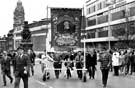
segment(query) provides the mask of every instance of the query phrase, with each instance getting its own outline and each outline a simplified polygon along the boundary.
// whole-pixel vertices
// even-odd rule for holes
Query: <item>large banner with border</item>
[[[80,8],[51,8],[51,23],[52,37],[52,41],[51,43],[53,47],[57,46],[58,47],[65,47],[63,46],[71,48],[72,47],[76,47],[80,45],[80,41],[81,27],[81,23],[82,9]]]

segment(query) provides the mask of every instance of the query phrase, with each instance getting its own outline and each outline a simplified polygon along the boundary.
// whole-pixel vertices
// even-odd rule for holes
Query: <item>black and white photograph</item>
[[[1,10],[0,19],[0,80],[0,88],[135,88],[135,23],[135,0],[1,0],[0,5],[0,12]]]

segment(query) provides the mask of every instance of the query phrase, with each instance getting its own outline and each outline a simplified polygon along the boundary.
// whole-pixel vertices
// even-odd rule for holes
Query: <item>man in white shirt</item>
[[[53,60],[54,59],[50,57],[44,49],[44,53],[41,57],[42,61],[41,59],[41,68],[43,73],[45,68],[49,68],[50,61],[51,62],[55,61]]]
[[[113,53],[112,58],[112,64],[114,68],[114,75],[117,76],[119,75],[119,70],[120,62],[119,63],[120,59],[119,61],[120,57],[119,51],[118,53],[117,51]]]

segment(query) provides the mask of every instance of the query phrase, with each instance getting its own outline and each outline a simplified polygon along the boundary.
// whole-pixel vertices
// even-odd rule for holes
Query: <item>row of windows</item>
[[[87,14],[89,14],[102,9],[108,6],[107,3],[108,0],[103,0],[105,1],[100,2],[95,5],[90,6],[92,7],[87,8]]]
[[[108,37],[108,30],[105,30],[97,32],[97,34],[98,32],[97,37]],[[86,35],[86,39],[95,38],[96,37],[96,33],[94,32],[88,32]]]
[[[91,26],[98,24],[104,23],[109,21],[109,16],[104,14],[106,14],[106,12],[99,15],[99,13],[97,16],[91,17],[87,19],[87,25],[88,27]],[[111,16],[110,20],[113,21],[124,18],[127,16],[134,16],[135,14],[135,7],[131,7],[129,10],[129,12],[124,11],[126,10],[121,10],[111,14]],[[126,14],[130,13],[129,14],[129,15]]]
[[[108,27],[106,26],[107,27],[103,27],[96,29],[86,31],[86,39],[88,39],[98,37],[107,37],[108,35]],[[96,34],[97,32],[97,36]]]
[[[114,25],[111,27],[112,31],[112,36],[119,35],[119,36],[123,36],[124,33],[126,33],[125,27],[126,29],[126,24],[128,25],[127,29],[128,27],[128,33],[132,34],[130,35],[134,34],[135,30],[134,32],[135,26],[135,22],[133,21],[128,23],[124,23],[123,23],[115,25]],[[120,32],[117,32],[118,31]],[[117,33],[117,34],[116,35],[116,33]]]
[[[87,6],[87,15],[90,14],[96,11],[103,9],[103,8],[107,7],[112,4],[109,4],[109,2],[112,3],[114,5],[115,4],[115,7],[119,7],[117,10],[122,9],[122,8],[124,9],[125,8],[125,6],[121,6],[119,7],[119,5],[122,5],[125,4],[125,1],[124,0],[103,0],[92,5],[90,7]],[[118,3],[118,4],[115,4],[115,3]],[[129,7],[130,7],[130,6]]]
[[[106,26],[107,27],[102,27],[97,29],[89,30],[85,31],[86,35],[86,37],[85,35],[86,39],[94,38],[98,37],[96,38],[104,37],[108,37],[108,27]],[[126,25],[125,24],[127,23],[122,23],[120,24],[112,25],[111,27],[112,33],[112,37],[113,35],[114,37],[116,32],[114,31],[120,31],[116,33],[118,33],[119,34],[116,34],[122,36],[125,32]],[[128,30],[129,28],[131,32],[135,29],[135,21],[131,21],[133,22],[129,22],[128,25],[129,25],[128,28]],[[97,32],[97,36],[96,34]],[[130,34],[131,34],[132,33],[130,33]],[[84,36],[84,35],[83,34],[83,36]]]

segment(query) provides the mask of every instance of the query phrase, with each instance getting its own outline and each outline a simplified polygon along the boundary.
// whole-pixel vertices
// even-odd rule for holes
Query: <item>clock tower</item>
[[[14,29],[18,29],[15,31],[21,30],[23,27],[25,19],[25,15],[23,6],[21,0],[18,0],[17,5],[14,12]]]
[[[13,18],[13,24],[14,34],[13,32],[14,38],[14,49],[17,49],[18,45],[19,46],[21,42],[21,31],[23,30],[24,26],[25,16],[24,9],[22,3],[22,2],[23,1],[19,0],[17,1],[17,5],[13,13],[14,17]]]

